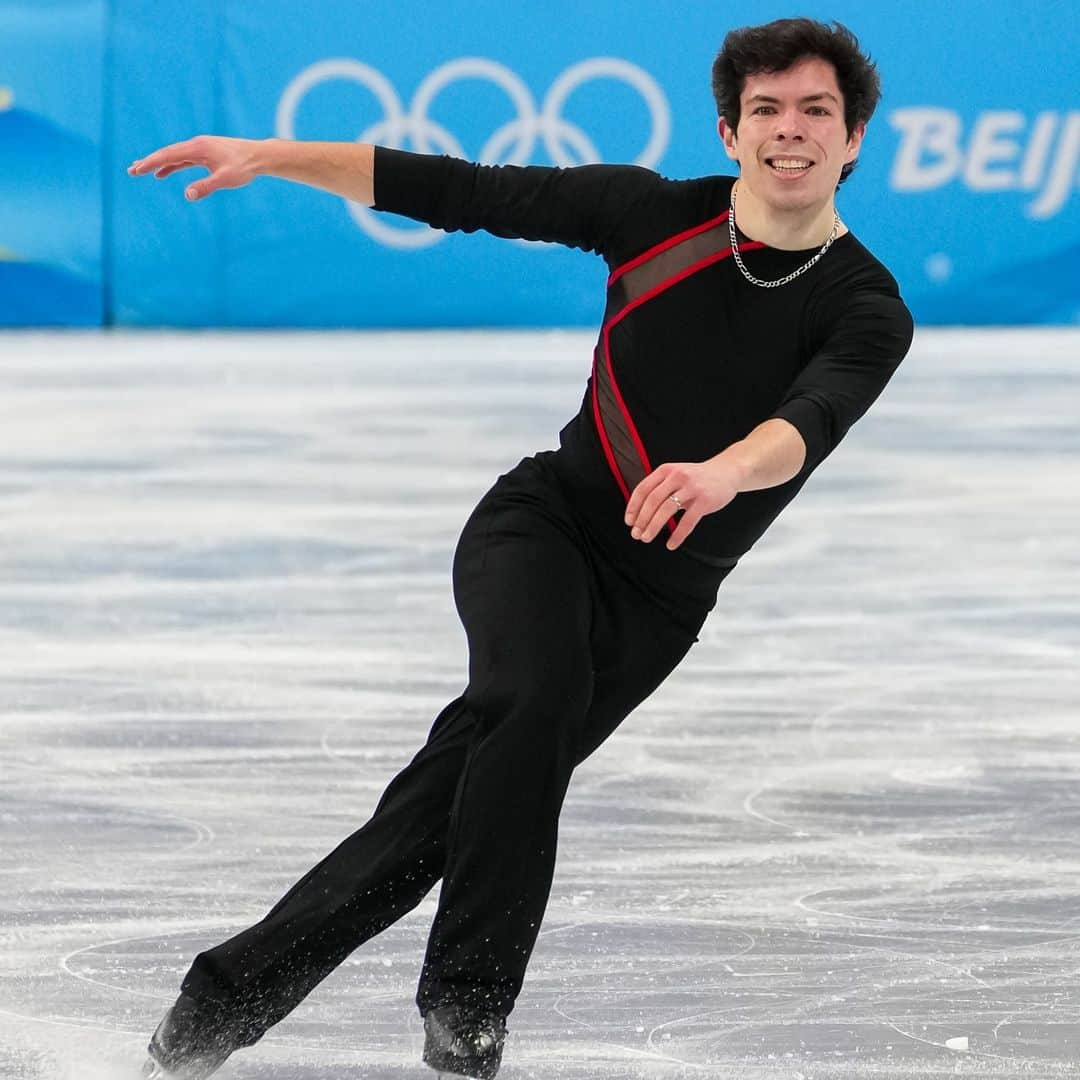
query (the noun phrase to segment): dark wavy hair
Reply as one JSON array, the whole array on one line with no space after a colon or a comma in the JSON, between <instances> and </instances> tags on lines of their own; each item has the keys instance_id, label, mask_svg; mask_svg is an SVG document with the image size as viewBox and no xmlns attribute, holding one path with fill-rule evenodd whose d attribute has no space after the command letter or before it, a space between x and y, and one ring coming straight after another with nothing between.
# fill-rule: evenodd
<instances>
[{"instance_id":1,"label":"dark wavy hair","mask_svg":"<svg viewBox=\"0 0 1080 1080\"><path fill-rule=\"evenodd\" d=\"M800 60L815 57L829 62L835 70L844 105L845 123L849 139L858 121L868 122L880 100L881 88L876 66L860 49L858 39L847 27L837 21L827 24L806 18L790 18L733 30L727 34L712 66L712 88L719 115L735 133L741 117L740 96L749 75L785 71ZM844 165L838 183L843 183L854 169L856 161Z\"/></svg>"}]
</instances>

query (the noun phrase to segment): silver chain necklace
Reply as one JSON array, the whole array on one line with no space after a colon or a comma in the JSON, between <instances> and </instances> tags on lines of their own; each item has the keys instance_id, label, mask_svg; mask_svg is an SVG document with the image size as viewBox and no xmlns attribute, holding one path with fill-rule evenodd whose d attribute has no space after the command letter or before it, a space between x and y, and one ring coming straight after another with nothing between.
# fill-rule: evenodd
<instances>
[{"instance_id":1,"label":"silver chain necklace","mask_svg":"<svg viewBox=\"0 0 1080 1080\"><path fill-rule=\"evenodd\" d=\"M838 212L834 209L834 224L831 234L822 247L810 260L801 267L778 280L766 281L757 278L750 274L743 262L738 248L735 224L736 193L734 184L731 190L730 210L728 218L731 249L736 263L745 278L754 285L766 288L772 288L782 286L805 272L818 262L828 250L836 238L840 224Z\"/></svg>"}]
</instances>

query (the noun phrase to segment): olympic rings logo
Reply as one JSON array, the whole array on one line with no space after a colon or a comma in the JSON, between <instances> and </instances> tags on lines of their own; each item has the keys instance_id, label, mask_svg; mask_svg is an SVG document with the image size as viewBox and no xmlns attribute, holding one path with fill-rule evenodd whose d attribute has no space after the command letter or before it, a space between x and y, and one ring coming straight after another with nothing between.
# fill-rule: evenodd
<instances>
[{"instance_id":1,"label":"olympic rings logo","mask_svg":"<svg viewBox=\"0 0 1080 1080\"><path fill-rule=\"evenodd\" d=\"M650 114L651 133L633 163L653 169L667 150L671 131L671 111L663 90L647 72L622 58L595 57L567 67L552 84L539 109L530 90L517 73L495 61L475 56L452 60L430 73L419 86L407 111L390 81L379 70L354 59L327 59L307 67L288 84L277 106L275 129L279 138L295 139L295 116L304 97L318 85L338 79L356 83L370 91L380 104L384 118L357 135L357 141L401 148L407 138L416 152L467 157L463 146L448 129L431 118L428 111L438 95L452 83L467 79L487 80L506 94L518 116L489 136L476 160L487 163L527 164L541 139L551 161L560 166L599 162L602 158L586 132L561 116L570 94L586 83L600 78L623 81L641 96ZM420 249L439 242L446 234L432 228L402 229L387 224L368 208L346 200L348 211L362 229L384 245L401 249Z\"/></svg>"}]
</instances>

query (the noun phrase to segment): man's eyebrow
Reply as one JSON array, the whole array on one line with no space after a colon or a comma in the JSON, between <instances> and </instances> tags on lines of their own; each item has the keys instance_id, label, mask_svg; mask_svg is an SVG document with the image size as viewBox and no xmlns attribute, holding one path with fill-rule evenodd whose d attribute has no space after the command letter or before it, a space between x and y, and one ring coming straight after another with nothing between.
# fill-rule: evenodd
<instances>
[{"instance_id":1,"label":"man's eyebrow","mask_svg":"<svg viewBox=\"0 0 1080 1080\"><path fill-rule=\"evenodd\" d=\"M828 92L821 91L804 97L800 99L800 103L804 103L826 99L831 99L838 107L840 103L835 96ZM757 94L748 99L747 105L757 101L775 104L779 104L781 100L770 96L761 94Z\"/></svg>"}]
</instances>

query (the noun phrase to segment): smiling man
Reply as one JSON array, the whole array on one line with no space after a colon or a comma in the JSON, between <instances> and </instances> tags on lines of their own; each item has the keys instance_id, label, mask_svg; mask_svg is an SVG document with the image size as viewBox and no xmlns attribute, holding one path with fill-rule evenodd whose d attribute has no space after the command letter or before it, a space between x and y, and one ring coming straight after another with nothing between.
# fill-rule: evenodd
<instances>
[{"instance_id":1,"label":"smiling man","mask_svg":"<svg viewBox=\"0 0 1080 1080\"><path fill-rule=\"evenodd\" d=\"M211 171L186 189L192 201L267 174L294 180L441 228L561 243L602 254L610 269L605 313L581 410L561 432L559 449L530 455L498 479L465 524L453 563L454 594L469 644L469 685L439 715L424 746L388 786L371 819L300 880L261 922L198 956L150 1045L150 1073L200 1080L279 1021L354 949L417 905L441 877L442 887L416 999L425 1021L424 1061L445 1073L493 1078L546 905L554 871L558 821L572 773L670 673L693 645L722 582L886 386L910 346L913 324L892 276L843 224L833 203L836 189L851 171L880 93L876 71L845 27L796 18L731 32L712 68L721 139L740 174L671 181L640 167L601 165L572 168L491 166L367 145L199 137L155 151L129 170L163 177L193 164Z\"/></svg>"}]
</instances>

